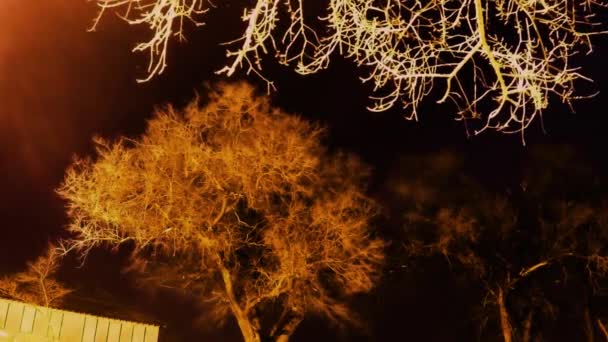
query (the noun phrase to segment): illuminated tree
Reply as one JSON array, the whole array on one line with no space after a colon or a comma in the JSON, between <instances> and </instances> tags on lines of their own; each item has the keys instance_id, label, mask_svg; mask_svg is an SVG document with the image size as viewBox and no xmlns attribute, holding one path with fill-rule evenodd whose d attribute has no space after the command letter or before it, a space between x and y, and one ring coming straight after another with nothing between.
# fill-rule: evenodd
<instances>
[{"instance_id":1,"label":"illuminated tree","mask_svg":"<svg viewBox=\"0 0 608 342\"><path fill-rule=\"evenodd\" d=\"M567 104L574 98L574 82L579 79L587 80L572 63L571 58L585 45L591 51L591 36L601 33L601 21L593 21L594 16L606 3L601 0L558 0L554 1L520 0L435 0L425 1L381 0L329 0L321 19L310 23L310 13L304 9L305 0L256 0L251 8L245 9L242 19L247 24L243 36L231 43L235 48L227 53L230 62L219 72L231 75L241 67L262 77L260 59L274 49L279 62L293 67L300 74L311 74L327 68L333 55L339 53L354 61L365 72L362 81L373 83L375 93L369 110L384 111L400 103L408 113L407 118L417 119L420 102L437 86L443 94L437 98L440 103L451 100L459 107L458 119L481 118L483 122L474 133L490 128L506 133L521 132L548 107L552 94ZM144 81L165 70L167 45L172 36L182 37L184 21L190 21L202 26L202 14L207 11L207 2L200 0L96 0L101 10L96 22L107 9L126 9L124 17L132 25L148 25L153 34L149 41L140 44L134 49L150 53L149 75ZM279 26L279 18L288 20Z\"/></svg>"},{"instance_id":2,"label":"illuminated tree","mask_svg":"<svg viewBox=\"0 0 608 342\"><path fill-rule=\"evenodd\" d=\"M601 328L600 313L589 312L589 304L596 299L608 276L608 204L597 195L598 184L590 176L575 178L571 165L578 162L573 158L566 159L558 164L549 162L546 157L540 165L542 169L532 169L527 172L520 192L512 191L510 195L497 195L483 189L480 185L463 175L461 161L453 155L443 154L438 156L408 160L408 165L417 165L419 177L404 175L392 186L411 209L406 210L407 250L412 256L442 255L455 269L463 268L473 282L483 284L485 289L483 303L484 309L483 320L498 328L505 342L518 341L530 342L533 337L554 332L549 322L553 322L566 301L576 301L570 304L577 309L589 341L594 339L593 317ZM566 175L576 183L571 192L565 191L565 185L557 189L555 175L562 179ZM551 154L565 156L566 152L553 150ZM577 176L586 175L584 170L574 171Z\"/></svg>"},{"instance_id":3,"label":"illuminated tree","mask_svg":"<svg viewBox=\"0 0 608 342\"><path fill-rule=\"evenodd\" d=\"M73 291L55 279L56 273L58 269L61 256L55 247L50 245L44 255L40 256L33 262L29 262L25 271L12 275L0 278L0 296L9 298L36 305L51 306L58 306L66 295Z\"/></svg>"},{"instance_id":4,"label":"illuminated tree","mask_svg":"<svg viewBox=\"0 0 608 342\"><path fill-rule=\"evenodd\" d=\"M196 100L181 112L169 107L157 112L140 140L122 138L114 144L98 139L98 160L79 160L68 172L59 193L67 200L71 222L68 229L76 236L63 247L67 250L80 250L84 255L98 245L117 247L126 243L134 248L137 269L160 284L185 288L205 302L213 302L218 320L233 315L246 341L259 341L264 334L282 342L288 338L307 313L317 314L338 321L347 321L353 318L345 302L349 295L369 291L378 277L383 257L383 242L371 237L367 227L377 208L360 190L367 170L350 155L329 155L320 144L322 129L297 117L288 115L270 106L267 98L255 97L252 86L241 84L221 86L211 93L208 103L202 108Z\"/></svg>"}]
</instances>

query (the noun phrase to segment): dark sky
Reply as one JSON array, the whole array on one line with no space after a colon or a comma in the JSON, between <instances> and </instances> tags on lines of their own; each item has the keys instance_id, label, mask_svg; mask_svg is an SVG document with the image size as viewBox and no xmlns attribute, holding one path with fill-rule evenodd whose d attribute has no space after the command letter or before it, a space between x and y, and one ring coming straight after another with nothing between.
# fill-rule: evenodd
<instances>
[{"instance_id":1,"label":"dark sky","mask_svg":"<svg viewBox=\"0 0 608 342\"><path fill-rule=\"evenodd\" d=\"M107 15L95 33L86 32L96 12L94 4L83 0L46 0L42 1L0 0L0 220L3 232L0 242L0 264L4 270L15 269L38 252L48 239L57 234L65 223L63 204L54 193L72 156L91 153L91 136L115 137L123 134L135 135L142 131L154 106L169 102L181 106L191 99L196 89L201 90L204 82L224 79L213 74L225 64L224 49L217 44L237 37L242 27L240 6L222 3L207 16L206 26L188 33L188 42L182 43L172 42L169 57L169 66L164 74L145 84L135 83L136 78L145 76L146 56L129 51L137 41L146 37L147 32L129 27L112 15ZM274 93L275 103L307 118L321 121L330 127L327 144L357 153L375 168L374 183L378 188L402 155L451 149L463 155L470 173L489 186L506 186L515 179L514 175L527 152L517 136L506 136L491 132L468 139L461 123L453 121L449 108L426 104L420 112L420 122L405 121L398 110L382 113L365 112L368 86L362 86L357 78L359 74L352 64L335 56L333 67L314 76L301 77L283 67L267 63L268 76L277 82L278 92ZM608 54L608 38L597 38L593 54L580 58L584 73L597 80L593 86L601 94L590 100L575 103L576 114L569 113L568 108L556 102L545 114L546 134L535 124L527 132L527 145L570 143L596 167L604 168L608 143L606 109L608 105L608 80L605 65ZM246 78L243 72L234 79ZM251 76L250 81L263 85Z\"/></svg>"}]
</instances>

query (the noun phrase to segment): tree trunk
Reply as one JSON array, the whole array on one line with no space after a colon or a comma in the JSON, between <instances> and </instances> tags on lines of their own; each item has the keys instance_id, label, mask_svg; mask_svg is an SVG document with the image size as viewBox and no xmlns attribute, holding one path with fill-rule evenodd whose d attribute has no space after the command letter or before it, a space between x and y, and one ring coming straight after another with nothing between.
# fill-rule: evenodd
<instances>
[{"instance_id":1,"label":"tree trunk","mask_svg":"<svg viewBox=\"0 0 608 342\"><path fill-rule=\"evenodd\" d=\"M528 314L524 323L523 331L522 342L530 342L531 338L531 330L532 322L533 310L531 309Z\"/></svg>"},{"instance_id":2,"label":"tree trunk","mask_svg":"<svg viewBox=\"0 0 608 342\"><path fill-rule=\"evenodd\" d=\"M245 342L260 342L261 340L259 332L252 324L246 314L240 307L234 295L232 280L229 271L225 268L221 262L218 262L228 300L232 311L243 336Z\"/></svg>"},{"instance_id":3,"label":"tree trunk","mask_svg":"<svg viewBox=\"0 0 608 342\"><path fill-rule=\"evenodd\" d=\"M46 285L44 281L44 277L39 280L39 285L41 289L42 295L43 293L43 298L45 307L49 307L50 302L48 294L46 289Z\"/></svg>"},{"instance_id":4,"label":"tree trunk","mask_svg":"<svg viewBox=\"0 0 608 342\"><path fill-rule=\"evenodd\" d=\"M275 341L278 342L288 342L291 336L295 330L299 325L303 319L302 315L297 315L288 320L283 326L281 330L277 336L276 337Z\"/></svg>"},{"instance_id":5,"label":"tree trunk","mask_svg":"<svg viewBox=\"0 0 608 342\"><path fill-rule=\"evenodd\" d=\"M497 303L499 308L499 312L501 328L504 339L504 342L512 342L512 330L510 325L508 312L506 308L505 300L502 288L498 289Z\"/></svg>"},{"instance_id":6,"label":"tree trunk","mask_svg":"<svg viewBox=\"0 0 608 342\"><path fill-rule=\"evenodd\" d=\"M587 342L594 342L594 331L588 307L586 307L584 313L585 333L587 338Z\"/></svg>"},{"instance_id":7,"label":"tree trunk","mask_svg":"<svg viewBox=\"0 0 608 342\"><path fill-rule=\"evenodd\" d=\"M605 326L603 322L599 319L597 319L597 323L600 330L603 334L605 338L606 341L608 341L608 331Z\"/></svg>"},{"instance_id":8,"label":"tree trunk","mask_svg":"<svg viewBox=\"0 0 608 342\"><path fill-rule=\"evenodd\" d=\"M239 317L239 315L235 315L238 324L242 334L245 342L260 342L261 340L259 332L255 329L253 327L249 321L246 317Z\"/></svg>"}]
</instances>

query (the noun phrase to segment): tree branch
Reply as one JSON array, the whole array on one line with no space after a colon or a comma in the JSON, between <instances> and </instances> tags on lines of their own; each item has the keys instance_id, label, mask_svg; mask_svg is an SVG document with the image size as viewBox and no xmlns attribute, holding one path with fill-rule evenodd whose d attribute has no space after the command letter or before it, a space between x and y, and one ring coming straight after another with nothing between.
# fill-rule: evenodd
<instances>
[{"instance_id":1,"label":"tree branch","mask_svg":"<svg viewBox=\"0 0 608 342\"><path fill-rule=\"evenodd\" d=\"M501 287L498 288L497 302L499 310L499 315L501 328L504 340L504 342L512 342L512 330L506 305L503 291Z\"/></svg>"}]
</instances>

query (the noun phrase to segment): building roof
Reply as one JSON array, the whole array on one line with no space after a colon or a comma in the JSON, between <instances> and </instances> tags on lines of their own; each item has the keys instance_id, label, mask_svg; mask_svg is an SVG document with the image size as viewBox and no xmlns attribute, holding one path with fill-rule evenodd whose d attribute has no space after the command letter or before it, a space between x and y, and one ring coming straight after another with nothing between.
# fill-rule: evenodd
<instances>
[{"instance_id":1,"label":"building roof","mask_svg":"<svg viewBox=\"0 0 608 342\"><path fill-rule=\"evenodd\" d=\"M0 298L0 342L16 341L47 342L158 342L159 327L154 325L131 322L45 307L37 306L15 301Z\"/></svg>"}]
</instances>

